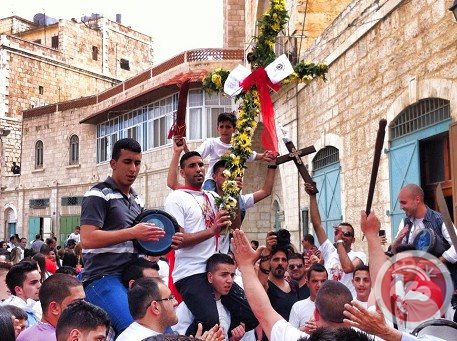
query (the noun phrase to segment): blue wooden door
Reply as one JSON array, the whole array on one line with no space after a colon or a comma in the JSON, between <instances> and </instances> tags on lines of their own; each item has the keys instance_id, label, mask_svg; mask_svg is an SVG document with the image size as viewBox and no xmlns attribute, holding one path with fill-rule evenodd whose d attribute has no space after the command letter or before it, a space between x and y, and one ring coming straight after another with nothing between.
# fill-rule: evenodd
<instances>
[{"instance_id":1,"label":"blue wooden door","mask_svg":"<svg viewBox=\"0 0 457 341\"><path fill-rule=\"evenodd\" d=\"M40 217L29 217L28 226L28 242L34 241L37 234L40 234Z\"/></svg>"},{"instance_id":2,"label":"blue wooden door","mask_svg":"<svg viewBox=\"0 0 457 341\"><path fill-rule=\"evenodd\" d=\"M328 237L330 241L333 241L334 235L334 231L333 226L338 225L342 220L341 200L340 177L340 163L338 162L322 168L321 168L314 172L313 179L316 182L319 192L317 196L318 206L322 221L322 225L325 229Z\"/></svg>"},{"instance_id":3,"label":"blue wooden door","mask_svg":"<svg viewBox=\"0 0 457 341\"><path fill-rule=\"evenodd\" d=\"M399 223L404 216L404 212L400 209L400 205L398 199L398 195L402 187L407 184L412 183L420 185L420 172L419 149L419 140L415 140L405 143L397 143L393 142L389 152L389 161L390 165L389 169L390 191L390 201L391 205L390 210L391 222L393 237L395 237L398 230Z\"/></svg>"}]
</instances>

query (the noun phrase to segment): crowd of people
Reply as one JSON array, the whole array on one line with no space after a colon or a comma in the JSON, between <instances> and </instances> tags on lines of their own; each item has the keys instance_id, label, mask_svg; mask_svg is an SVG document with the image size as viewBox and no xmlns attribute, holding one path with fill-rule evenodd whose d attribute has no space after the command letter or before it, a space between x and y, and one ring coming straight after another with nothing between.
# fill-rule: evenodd
<instances>
[{"instance_id":1,"label":"crowd of people","mask_svg":"<svg viewBox=\"0 0 457 341\"><path fill-rule=\"evenodd\" d=\"M229 150L231 137L236 127L236 116L224 113L218 117L219 138L209 139L195 151L189 151L183 139L175 139L167 182L172 191L165 200L164 209L176 219L180 230L170 237L172 250L162 257L139 254L132 240L155 242L166 237L164 229L149 222L134 223L144 208L141 199L133 187L140 170L142 156L141 147L135 140L128 138L116 141L110 163L112 175L86 192L82 204L80 224L59 249L53 237L42 240L39 234L29 246L26 239L13 236L9 243L0 243L0 287L1 291L0 326L2 340L120 340L183 340L193 336L203 340L230 341L285 340L415 340L419 338L409 333L422 321L407 319L428 310L432 300L436 305L433 317L447 319L452 328L457 316L453 305L444 311L454 292L454 267L457 257L450 235L439 214L426 206L422 189L416 185L406 185L400 193L399 202L406 215L388 253L384 251L386 239L380 236L381 223L374 213L361 212L359 226L366 238L368 254L354 248L356 235L353 223L343 222L337 225L329 236L322 224L314 184L304 184L310 203L309 211L314 233L303 236L300 247L294 245L287 229L266 233L264 241L248 240L242 225L245 211L271 194L276 170L275 154L269 151L251 154L251 161L261 160L267 163L267 173L262 187L252 193L241 193L236 217L217 207L216 200L223 192L225 163L221 157ZM423 229L432 229L436 242L429 259L438 262L445 280L438 283L418 279L411 271L425 266L412 256L407 267L398 265L390 272L382 270L389 258L408 254L415 249L414 236ZM393 298L390 317L375 292L378 286L388 287L386 297ZM380 282L384 273L388 273L387 283L395 283L391 288ZM205 177L204 158L210 156L210 168Z\"/></svg>"}]
</instances>

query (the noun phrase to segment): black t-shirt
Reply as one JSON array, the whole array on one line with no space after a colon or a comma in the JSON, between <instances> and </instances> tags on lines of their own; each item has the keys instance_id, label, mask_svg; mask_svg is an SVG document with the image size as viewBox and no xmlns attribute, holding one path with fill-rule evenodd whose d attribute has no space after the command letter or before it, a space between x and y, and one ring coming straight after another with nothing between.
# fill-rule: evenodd
<instances>
[{"instance_id":1,"label":"black t-shirt","mask_svg":"<svg viewBox=\"0 0 457 341\"><path fill-rule=\"evenodd\" d=\"M294 303L296 303L299 299L298 288L298 284L294 281L290 281L291 292L287 293L283 291L270 281L268 281L268 287L267 294L270 300L272 306L285 320L289 320L290 311Z\"/></svg>"}]
</instances>

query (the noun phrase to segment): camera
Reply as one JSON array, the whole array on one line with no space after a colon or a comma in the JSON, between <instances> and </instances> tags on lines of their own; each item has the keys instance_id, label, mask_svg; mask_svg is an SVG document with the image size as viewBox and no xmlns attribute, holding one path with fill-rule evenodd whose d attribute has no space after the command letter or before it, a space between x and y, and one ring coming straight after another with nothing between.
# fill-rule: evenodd
<instances>
[{"instance_id":1,"label":"camera","mask_svg":"<svg viewBox=\"0 0 457 341\"><path fill-rule=\"evenodd\" d=\"M279 229L281 230L269 232L269 235L275 235L277 238L277 243L276 247L281 248L286 248L290 246L291 242L291 236L289 231L285 229Z\"/></svg>"}]
</instances>

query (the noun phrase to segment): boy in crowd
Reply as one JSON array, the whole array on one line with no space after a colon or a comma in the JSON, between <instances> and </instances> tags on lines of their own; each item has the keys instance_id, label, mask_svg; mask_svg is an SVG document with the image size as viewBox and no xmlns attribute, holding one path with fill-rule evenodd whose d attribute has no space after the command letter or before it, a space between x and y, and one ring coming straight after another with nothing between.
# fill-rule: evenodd
<instances>
[{"instance_id":1,"label":"boy in crowd","mask_svg":"<svg viewBox=\"0 0 457 341\"><path fill-rule=\"evenodd\" d=\"M28 316L28 323L29 327L35 325L41 320L35 307L36 302L39 298L39 292L41 285L41 277L37 263L26 261L22 261L11 268L6 276L5 282L12 295L3 302L3 305L14 305L24 310Z\"/></svg>"},{"instance_id":2,"label":"boy in crowd","mask_svg":"<svg viewBox=\"0 0 457 341\"><path fill-rule=\"evenodd\" d=\"M207 138L196 150L201 156L203 160L209 156L209 163L202 189L216 191L216 184L212 177L213 175L213 168L217 161L230 150L232 136L236 128L236 115L233 113L222 113L218 115L217 124L217 130L219 137L215 138ZM266 151L263 153L256 153L254 150L247 161L262 160L270 162L276 157L272 151ZM167 182L168 187L174 190L182 186L182 185L178 183L176 170L170 169L168 173ZM185 144L184 147L184 151L188 152L189 150ZM178 161L176 158L176 162L171 161L174 165Z\"/></svg>"},{"instance_id":3,"label":"boy in crowd","mask_svg":"<svg viewBox=\"0 0 457 341\"><path fill-rule=\"evenodd\" d=\"M228 340L229 330L231 335L230 341L237 341L241 339L245 333L244 324L235 326L230 322L232 321L230 313L227 308L225 308L221 302L221 297L228 294L234 282L235 270L236 266L234 261L229 255L223 254L215 254L208 259L206 268L207 272L207 285L210 286L213 292L216 303L219 316L219 325L224 331L226 340ZM182 302L178 307L176 311L178 318L178 323L171 328L180 334L184 335L187 329L193 321L194 317L184 302Z\"/></svg>"}]
</instances>

